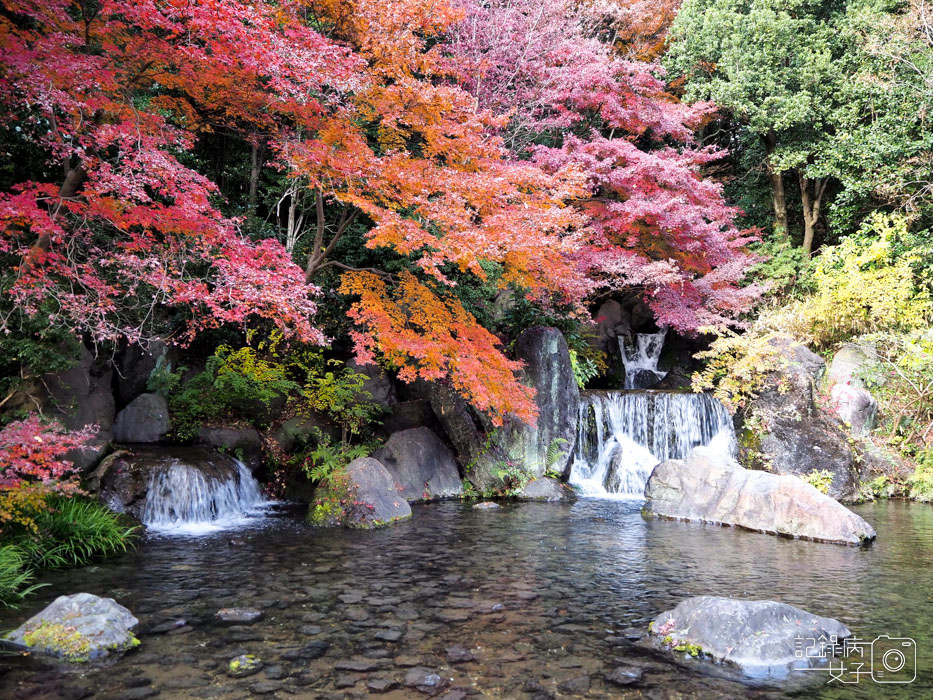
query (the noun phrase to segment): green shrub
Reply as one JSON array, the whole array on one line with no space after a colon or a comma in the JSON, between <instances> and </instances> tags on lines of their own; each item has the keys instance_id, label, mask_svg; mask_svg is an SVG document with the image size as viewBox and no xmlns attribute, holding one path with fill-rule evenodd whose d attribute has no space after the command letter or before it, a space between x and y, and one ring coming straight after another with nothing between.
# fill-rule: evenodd
<instances>
[{"instance_id":1,"label":"green shrub","mask_svg":"<svg viewBox=\"0 0 933 700\"><path fill-rule=\"evenodd\" d=\"M82 565L99 556L106 556L127 550L134 540L137 527L124 524L121 517L106 507L88 498L77 496L70 497L56 494L49 496L46 508L36 514L37 532L13 534L13 543L22 551L28 565L41 568L52 568Z\"/></svg>"},{"instance_id":2,"label":"green shrub","mask_svg":"<svg viewBox=\"0 0 933 700\"><path fill-rule=\"evenodd\" d=\"M302 462L302 467L308 477L313 481L320 483L329 481L332 476L355 459L368 456L374 451L374 445L353 445L343 442L334 443L329 436L323 434L319 429L315 428L317 444L307 452Z\"/></svg>"},{"instance_id":3,"label":"green shrub","mask_svg":"<svg viewBox=\"0 0 933 700\"><path fill-rule=\"evenodd\" d=\"M933 502L933 448L926 450L918 455L916 460L917 464L915 471L908 479L910 490L909 494L911 499L926 503Z\"/></svg>"},{"instance_id":4,"label":"green shrub","mask_svg":"<svg viewBox=\"0 0 933 700\"><path fill-rule=\"evenodd\" d=\"M833 479L833 474L828 470L814 470L808 473L800 476L801 479L814 487L823 494L827 494L832 483Z\"/></svg>"}]
</instances>

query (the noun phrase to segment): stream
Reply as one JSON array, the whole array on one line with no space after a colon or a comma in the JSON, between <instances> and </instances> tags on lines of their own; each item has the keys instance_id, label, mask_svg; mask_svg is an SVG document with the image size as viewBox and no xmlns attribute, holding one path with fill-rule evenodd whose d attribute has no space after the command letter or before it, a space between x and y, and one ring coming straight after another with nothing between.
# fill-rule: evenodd
<instances>
[{"instance_id":1,"label":"stream","mask_svg":"<svg viewBox=\"0 0 933 700\"><path fill-rule=\"evenodd\" d=\"M2 611L0 627L9 630L61 594L85 591L115 598L138 616L141 646L109 668L68 674L29 658L0 656L0 698L138 700L145 698L281 698L428 697L401 683L420 666L435 672L448 683L436 697L543 698L785 698L929 698L933 687L933 507L890 501L853 508L878 530L878 541L864 549L791 540L721 527L643 518L639 500L583 499L570 506L528 503L510 504L494 511L476 511L459 501L415 506L412 520L381 531L313 530L294 514L283 512L254 520L247 527L194 537L148 534L136 551L105 563L46 576L47 583L21 611ZM649 620L685 597L704 594L775 599L844 621L858 638L909 637L916 641L918 676L913 683L893 687L863 679L856 685L828 684L829 674L806 674L773 685L751 685L722 669L655 651L641 639ZM264 617L252 625L222 626L213 619L217 610L237 605L263 609ZM245 652L262 658L265 669L240 680L226 675L227 662ZM635 684L617 688L604 678L620 664L640 676Z\"/></svg>"}]
</instances>

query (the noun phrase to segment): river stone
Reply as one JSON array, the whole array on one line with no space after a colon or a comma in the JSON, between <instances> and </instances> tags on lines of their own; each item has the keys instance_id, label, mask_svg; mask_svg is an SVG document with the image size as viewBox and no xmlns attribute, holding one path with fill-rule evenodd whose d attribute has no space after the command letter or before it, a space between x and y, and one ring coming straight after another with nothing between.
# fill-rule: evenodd
<instances>
[{"instance_id":1,"label":"river stone","mask_svg":"<svg viewBox=\"0 0 933 700\"><path fill-rule=\"evenodd\" d=\"M312 525L323 527L343 527L368 529L393 524L411 517L411 508L399 491L391 475L378 460L366 457L354 460L339 474L334 476L317 490L308 517Z\"/></svg>"},{"instance_id":2,"label":"river stone","mask_svg":"<svg viewBox=\"0 0 933 700\"><path fill-rule=\"evenodd\" d=\"M254 471L263 465L263 443L262 438L258 430L254 428L230 427L204 427L198 431L198 441L228 454L236 455L250 470Z\"/></svg>"},{"instance_id":3,"label":"river stone","mask_svg":"<svg viewBox=\"0 0 933 700\"><path fill-rule=\"evenodd\" d=\"M414 667L407 671L404 678L404 686L414 688L423 693L430 695L438 694L449 682L434 670L424 667Z\"/></svg>"},{"instance_id":4,"label":"river stone","mask_svg":"<svg viewBox=\"0 0 933 700\"><path fill-rule=\"evenodd\" d=\"M842 421L846 424L853 435L866 435L874 427L878 409L877 402L867 389L859 374L873 361L868 349L852 344L846 344L834 356L826 378L829 388L831 408Z\"/></svg>"},{"instance_id":5,"label":"river stone","mask_svg":"<svg viewBox=\"0 0 933 700\"><path fill-rule=\"evenodd\" d=\"M244 654L234 658L229 662L227 672L231 677L240 678L250 676L256 674L263 668L264 664L261 659L251 654Z\"/></svg>"},{"instance_id":6,"label":"river stone","mask_svg":"<svg viewBox=\"0 0 933 700\"><path fill-rule=\"evenodd\" d=\"M765 600L742 600L711 596L698 596L681 601L675 608L656 617L650 626L651 632L662 645L670 649L683 644L696 645L703 657L736 665L745 674L753 677L786 676L790 670L814 665L833 650L831 646L851 636L849 629L837 620L818 616L788 604Z\"/></svg>"},{"instance_id":7,"label":"river stone","mask_svg":"<svg viewBox=\"0 0 933 700\"><path fill-rule=\"evenodd\" d=\"M488 501L475 504L471 509L478 510L492 510L501 508L498 503Z\"/></svg>"},{"instance_id":8,"label":"river stone","mask_svg":"<svg viewBox=\"0 0 933 700\"><path fill-rule=\"evenodd\" d=\"M833 476L827 494L840 501L855 501L858 496L859 476L856 455L851 444L848 430L837 416L822 409L816 399L816 388L826 369L823 359L789 337L777 336L770 341L777 359L781 366L766 376L764 386L744 410L745 427L739 433L740 459L744 465L772 470L776 473L803 476L814 471L828 471Z\"/></svg>"},{"instance_id":9,"label":"river stone","mask_svg":"<svg viewBox=\"0 0 933 700\"><path fill-rule=\"evenodd\" d=\"M215 615L218 621L227 624L252 624L259 621L263 616L263 612L257 609L237 607L225 608L217 611Z\"/></svg>"},{"instance_id":10,"label":"river stone","mask_svg":"<svg viewBox=\"0 0 933 700\"><path fill-rule=\"evenodd\" d=\"M572 502L576 500L576 496L572 488L556 479L548 477L541 477L530 482L523 487L516 497L520 500L542 501L549 502Z\"/></svg>"},{"instance_id":11,"label":"river stone","mask_svg":"<svg viewBox=\"0 0 933 700\"><path fill-rule=\"evenodd\" d=\"M131 631L139 622L130 611L110 598L102 598L85 592L66 596L61 596L7 636L8 640L33 652L55 656L73 664L120 654L140 644Z\"/></svg>"},{"instance_id":12,"label":"river stone","mask_svg":"<svg viewBox=\"0 0 933 700\"><path fill-rule=\"evenodd\" d=\"M117 414L113 427L113 437L116 442L135 443L155 443L160 441L171 429L168 406L165 398L157 394L151 393L143 393L135 399Z\"/></svg>"},{"instance_id":13,"label":"river stone","mask_svg":"<svg viewBox=\"0 0 933 700\"><path fill-rule=\"evenodd\" d=\"M875 538L876 532L866 521L833 499L796 477L744 469L732 458L705 447L697 447L683 460L669 460L656 466L648 481L645 492L647 512L667 517L737 526L760 532L833 543L859 545Z\"/></svg>"},{"instance_id":14,"label":"river stone","mask_svg":"<svg viewBox=\"0 0 933 700\"><path fill-rule=\"evenodd\" d=\"M463 489L458 469L453 453L429 428L420 427L393 433L384 446L372 455L380 461L401 489L400 494L410 502L424 501L461 496Z\"/></svg>"}]
</instances>

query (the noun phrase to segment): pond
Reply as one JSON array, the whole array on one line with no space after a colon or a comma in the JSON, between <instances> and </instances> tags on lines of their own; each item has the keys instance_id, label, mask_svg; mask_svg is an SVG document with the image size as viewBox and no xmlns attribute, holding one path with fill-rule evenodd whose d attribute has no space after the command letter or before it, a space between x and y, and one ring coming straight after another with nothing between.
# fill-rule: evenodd
<instances>
[{"instance_id":1,"label":"pond","mask_svg":"<svg viewBox=\"0 0 933 700\"><path fill-rule=\"evenodd\" d=\"M458 502L416 506L411 521L378 532L311 530L296 515L269 516L243 529L193 537L147 536L137 551L104 564L52 574L26 610L3 613L0 626L8 630L61 594L85 591L115 598L139 616L141 647L109 668L82 673L62 673L25 658L1 658L0 696L14 698L217 698L278 697L282 698L427 697L403 683L430 669L447 682L439 697L543 698L631 698L932 697L933 675L933 507L888 501L854 508L878 530L878 541L864 549L790 540L727 528L643 518L639 501L585 499L569 506L523 503L480 512ZM828 685L829 674L807 674L807 687L799 679L757 687L688 659L663 655L637 639L651 618L688 596L703 594L780 600L845 622L859 638L910 637L917 643L918 678L911 684L893 687L863 679L855 686ZM251 625L221 626L213 618L218 609L236 606L262 608L265 617ZM238 679L226 675L228 661L243 652L260 656L266 667L256 675ZM604 678L621 665L641 677L623 689Z\"/></svg>"}]
</instances>

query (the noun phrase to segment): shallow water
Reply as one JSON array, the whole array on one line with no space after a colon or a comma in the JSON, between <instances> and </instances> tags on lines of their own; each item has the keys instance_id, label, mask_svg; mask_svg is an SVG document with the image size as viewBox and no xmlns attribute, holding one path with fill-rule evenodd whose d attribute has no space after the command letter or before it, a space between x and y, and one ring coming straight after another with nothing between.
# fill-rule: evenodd
<instances>
[{"instance_id":1,"label":"shallow water","mask_svg":"<svg viewBox=\"0 0 933 700\"><path fill-rule=\"evenodd\" d=\"M108 669L68 675L23 658L0 658L0 698L144 698L159 690L158 698L319 698L370 697L366 683L386 679L402 682L413 665L425 666L447 680L449 697L532 698L562 697L705 698L792 697L929 698L933 685L933 506L885 502L855 508L878 530L879 540L868 549L795 541L732 529L642 518L639 502L587 500L572 505L514 504L492 511L475 511L460 502L416 506L411 521L378 532L314 531L290 515L264 519L246 530L219 532L196 538L148 536L138 551L101 565L54 574L26 610L2 613L0 627L11 628L60 594L85 591L115 598L139 616L142 646ZM885 634L917 640L918 680L903 686L881 685L864 678L855 686L826 685L829 675L813 674L803 690L793 680L762 687L707 673L703 664L658 653L634 638L652 617L688 596L704 594L777 599L845 622L860 639ZM212 618L217 609L235 606L261 607L265 618L249 626L220 627ZM267 664L262 672L240 680L226 676L227 662L240 653L254 653ZM622 663L641 669L640 682L622 689L609 684L603 676ZM453 663L445 650L455 644L466 648L477 660ZM374 697L395 698L426 697L414 689L402 686ZM174 619L186 625L158 635L146 631Z\"/></svg>"}]
</instances>

